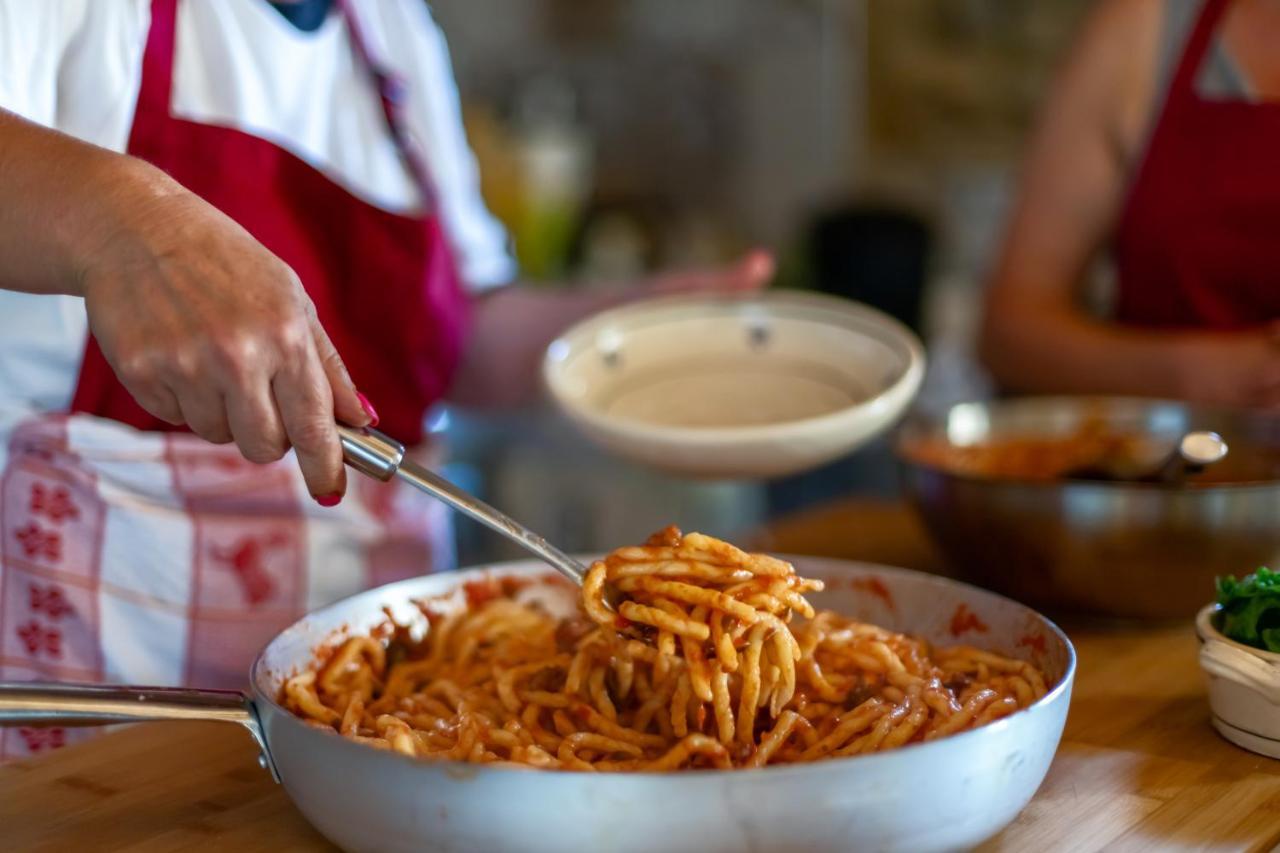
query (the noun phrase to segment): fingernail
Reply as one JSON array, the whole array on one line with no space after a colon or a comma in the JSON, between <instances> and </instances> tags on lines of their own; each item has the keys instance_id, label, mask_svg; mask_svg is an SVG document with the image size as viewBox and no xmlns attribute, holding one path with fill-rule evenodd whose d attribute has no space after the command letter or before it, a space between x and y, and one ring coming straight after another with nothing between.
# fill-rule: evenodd
<instances>
[{"instance_id":1,"label":"fingernail","mask_svg":"<svg viewBox=\"0 0 1280 853\"><path fill-rule=\"evenodd\" d=\"M339 504L343 496L340 492L335 492L327 495L314 496L314 500L322 507L333 507Z\"/></svg>"},{"instance_id":2,"label":"fingernail","mask_svg":"<svg viewBox=\"0 0 1280 853\"><path fill-rule=\"evenodd\" d=\"M775 262L772 254L766 250L760 249L756 249L751 253L749 261L752 270L755 274L765 277L772 275L774 270Z\"/></svg>"},{"instance_id":3,"label":"fingernail","mask_svg":"<svg viewBox=\"0 0 1280 853\"><path fill-rule=\"evenodd\" d=\"M365 395L357 390L357 397L363 409L370 418L369 427L376 427L380 421L376 410Z\"/></svg>"}]
</instances>

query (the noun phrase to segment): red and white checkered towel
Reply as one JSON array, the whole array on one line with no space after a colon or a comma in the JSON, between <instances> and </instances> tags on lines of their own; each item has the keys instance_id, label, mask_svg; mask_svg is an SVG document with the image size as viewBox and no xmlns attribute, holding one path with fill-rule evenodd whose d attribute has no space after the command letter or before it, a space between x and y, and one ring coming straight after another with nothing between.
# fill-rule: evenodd
<instances>
[{"instance_id":1,"label":"red and white checkered towel","mask_svg":"<svg viewBox=\"0 0 1280 853\"><path fill-rule=\"evenodd\" d=\"M347 499L336 509L321 509L310 499L291 456L265 467L243 461L233 446L213 446L191 435L145 433L91 416L14 416L0 426L0 680L43 680L243 688L255 654L275 634L309 610L368 587L452 565L452 542L443 505L409 488L350 475ZM0 729L0 759L29 755L92 735L93 729Z\"/></svg>"}]
</instances>

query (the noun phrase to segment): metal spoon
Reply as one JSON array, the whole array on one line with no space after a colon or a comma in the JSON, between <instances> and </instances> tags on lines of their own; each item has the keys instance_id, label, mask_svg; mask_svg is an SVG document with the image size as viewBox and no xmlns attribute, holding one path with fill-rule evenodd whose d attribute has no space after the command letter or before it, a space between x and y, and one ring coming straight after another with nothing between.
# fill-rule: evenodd
<instances>
[{"instance_id":1,"label":"metal spoon","mask_svg":"<svg viewBox=\"0 0 1280 853\"><path fill-rule=\"evenodd\" d=\"M1154 473L1155 481L1169 483L1181 483L1188 476L1201 473L1206 467L1222 460L1229 453L1229 447L1223 438L1214 431L1195 431L1185 434L1174 450Z\"/></svg>"},{"instance_id":2,"label":"metal spoon","mask_svg":"<svg viewBox=\"0 0 1280 853\"><path fill-rule=\"evenodd\" d=\"M338 425L345 460L351 467L380 481L387 482L396 477L433 496L511 540L550 565L575 584L582 586L587 571L586 567L549 543L542 537L438 475L406 459L404 445L384 434L369 428L354 428Z\"/></svg>"},{"instance_id":3,"label":"metal spoon","mask_svg":"<svg viewBox=\"0 0 1280 853\"><path fill-rule=\"evenodd\" d=\"M1114 482L1180 484L1189 476L1201 473L1206 467L1222 460L1228 453L1228 445L1218 433L1209 431L1194 431L1185 434L1170 453L1155 467L1140 473L1134 473L1131 469L1132 463L1124 469L1114 463L1108 464L1105 460L1068 471L1063 475L1063 479Z\"/></svg>"}]
</instances>

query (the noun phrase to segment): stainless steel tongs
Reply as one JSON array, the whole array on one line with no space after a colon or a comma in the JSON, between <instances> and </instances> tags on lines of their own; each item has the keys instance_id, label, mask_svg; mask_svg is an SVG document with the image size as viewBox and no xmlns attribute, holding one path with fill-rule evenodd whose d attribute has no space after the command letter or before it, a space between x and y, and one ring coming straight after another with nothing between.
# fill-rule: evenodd
<instances>
[{"instance_id":1,"label":"stainless steel tongs","mask_svg":"<svg viewBox=\"0 0 1280 853\"><path fill-rule=\"evenodd\" d=\"M582 564L549 543L545 539L498 510L486 504L442 477L405 458L405 445L371 428L355 428L339 425L345 460L352 468L385 483L396 477L437 498L511 540L550 565L580 587L585 577L586 569Z\"/></svg>"}]
</instances>

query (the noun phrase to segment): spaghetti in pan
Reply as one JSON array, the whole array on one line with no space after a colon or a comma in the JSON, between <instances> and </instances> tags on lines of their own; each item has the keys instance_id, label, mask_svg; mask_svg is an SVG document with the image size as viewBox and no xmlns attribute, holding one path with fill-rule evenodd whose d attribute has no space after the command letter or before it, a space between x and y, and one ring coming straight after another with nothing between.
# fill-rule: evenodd
<instances>
[{"instance_id":1,"label":"spaghetti in pan","mask_svg":"<svg viewBox=\"0 0 1280 853\"><path fill-rule=\"evenodd\" d=\"M281 702L297 716L356 740L424 759L493 763L569 771L653 771L763 767L881 751L973 729L1027 707L1046 693L1044 674L1030 663L965 646L933 648L919 639L813 608L804 597L823 583L799 577L788 562L743 550L708 536L667 528L642 546L621 548L592 565L583 587L580 613L561 619L535 602L516 600L517 584L509 581L469 590L468 607L445 615L422 603L432 625L424 638L414 642L403 628L346 639L313 667L284 681Z\"/></svg>"}]
</instances>

